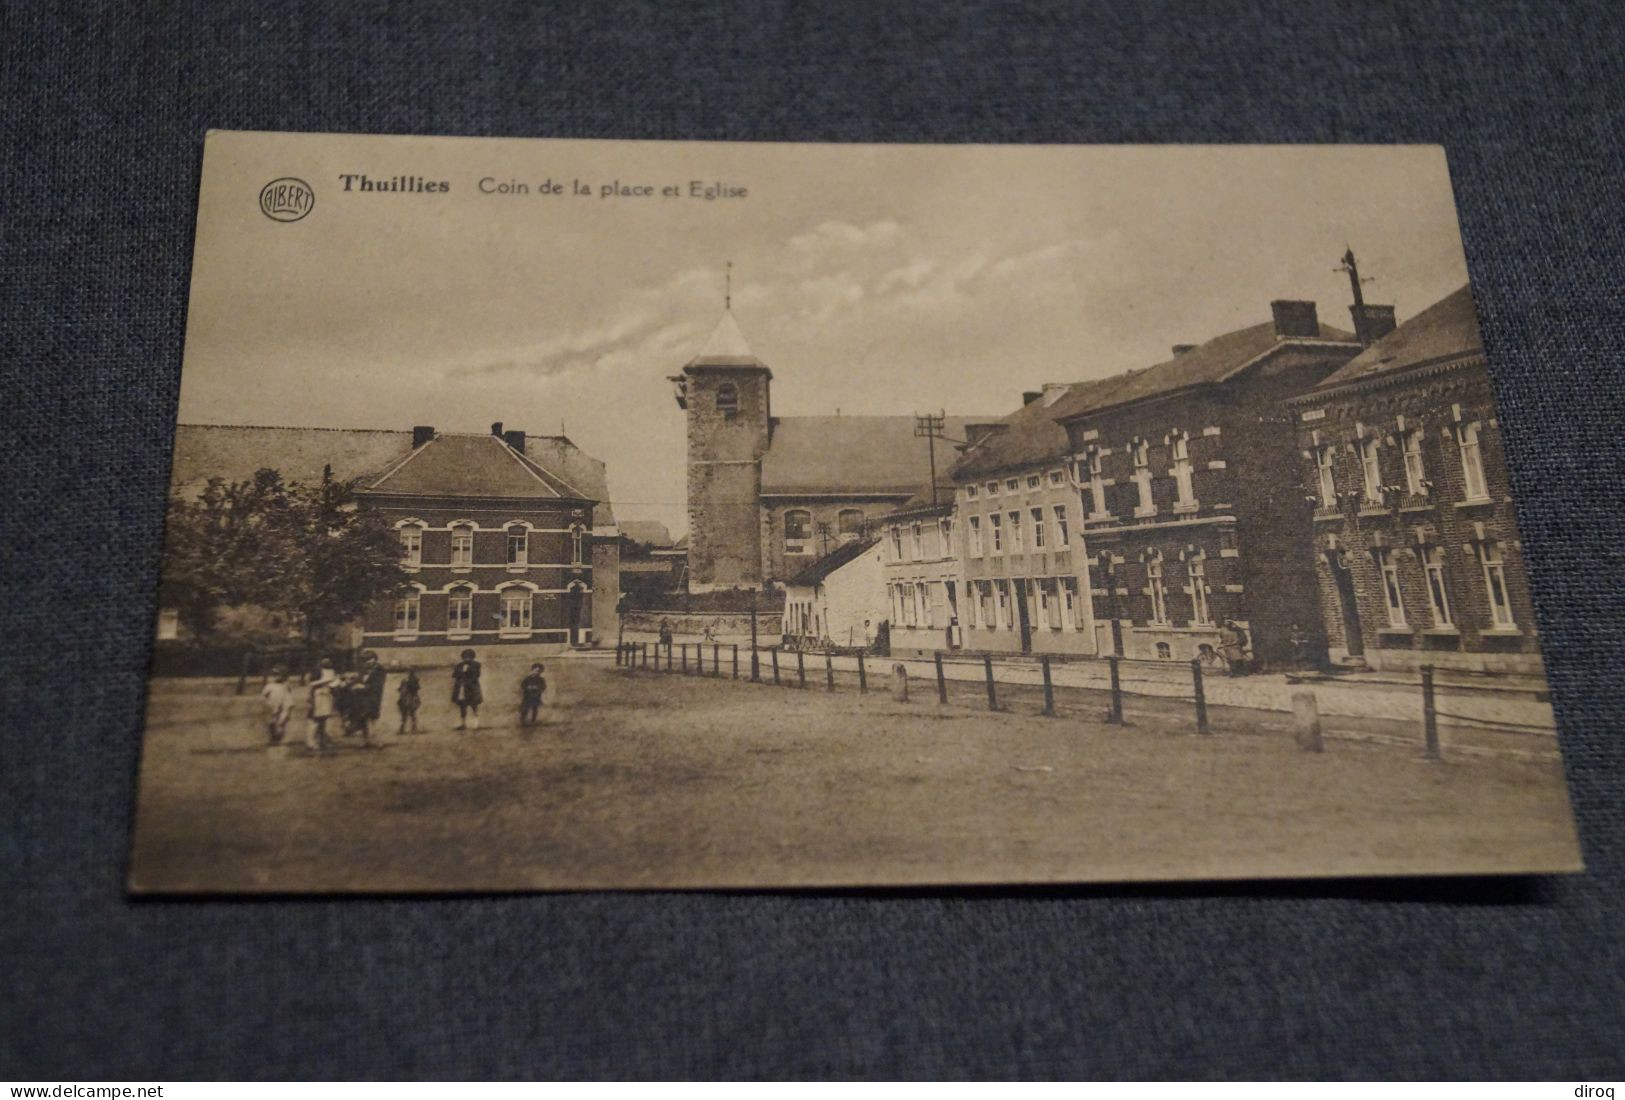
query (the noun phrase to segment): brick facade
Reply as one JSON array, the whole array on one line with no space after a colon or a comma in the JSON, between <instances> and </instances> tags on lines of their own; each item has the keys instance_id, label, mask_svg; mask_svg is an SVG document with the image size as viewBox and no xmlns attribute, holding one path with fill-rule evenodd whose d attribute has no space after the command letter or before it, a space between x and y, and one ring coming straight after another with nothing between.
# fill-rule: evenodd
<instances>
[{"instance_id":1,"label":"brick facade","mask_svg":"<svg viewBox=\"0 0 1625 1100\"><path fill-rule=\"evenodd\" d=\"M1288 664L1293 658L1293 630L1318 631L1320 604L1301 489L1288 472L1297 461L1297 449L1282 401L1310 389L1358 353L1359 345L1347 339L1303 339L1281 336L1277 344L1215 382L1070 416L1063 421L1079 463L1084 539L1094 567L1091 593L1101 652L1140 658L1190 659L1219 644L1219 624L1231 618L1247 631L1255 658L1265 666ZM1106 512L1099 511L1093 494L1097 468ZM1140 484L1148 479L1151 506L1142 508Z\"/></svg>"},{"instance_id":2,"label":"brick facade","mask_svg":"<svg viewBox=\"0 0 1625 1100\"><path fill-rule=\"evenodd\" d=\"M595 570L590 502L440 498L430 502L378 494L367 497L366 506L384 513L398 530L417 533L420 564L407 567L416 596L416 623L397 600L379 601L363 616L363 640L370 647L456 644L592 644L594 634ZM471 563L453 564L454 535L472 535ZM523 535L524 564L508 563L510 535ZM454 602L467 599L468 614L455 623L450 620Z\"/></svg>"},{"instance_id":3,"label":"brick facade","mask_svg":"<svg viewBox=\"0 0 1625 1100\"><path fill-rule=\"evenodd\" d=\"M1529 587L1488 375L1481 352L1466 348L1467 355L1311 394L1294 402L1303 497L1314 526L1313 556L1331 660L1363 662L1373 667L1411 669L1426 663L1476 671L1542 673ZM1333 493L1329 503L1323 491L1321 467L1328 464ZM1374 499L1367 490L1368 480L1379 489Z\"/></svg>"}]
</instances>

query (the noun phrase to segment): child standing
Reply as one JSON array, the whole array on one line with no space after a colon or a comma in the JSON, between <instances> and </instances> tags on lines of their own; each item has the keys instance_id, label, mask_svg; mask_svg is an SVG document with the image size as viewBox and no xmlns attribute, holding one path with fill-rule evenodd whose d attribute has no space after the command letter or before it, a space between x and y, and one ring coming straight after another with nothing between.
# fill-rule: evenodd
<instances>
[{"instance_id":1,"label":"child standing","mask_svg":"<svg viewBox=\"0 0 1625 1100\"><path fill-rule=\"evenodd\" d=\"M452 703L459 708L460 721L456 729L461 730L466 728L475 730L479 728L478 708L483 699L480 683L481 668L473 649L464 649L460 661L453 669Z\"/></svg>"},{"instance_id":2,"label":"child standing","mask_svg":"<svg viewBox=\"0 0 1625 1100\"><path fill-rule=\"evenodd\" d=\"M261 691L266 710L267 733L270 745L275 746L281 744L293 711L293 695L287 683L287 672L279 664L271 670L270 678Z\"/></svg>"},{"instance_id":3,"label":"child standing","mask_svg":"<svg viewBox=\"0 0 1625 1100\"><path fill-rule=\"evenodd\" d=\"M520 724L524 727L534 726L538 718L546 683L542 674L544 667L540 662L531 666L530 672L521 682Z\"/></svg>"},{"instance_id":4,"label":"child standing","mask_svg":"<svg viewBox=\"0 0 1625 1100\"><path fill-rule=\"evenodd\" d=\"M405 735L409 723L413 734L419 733L417 715L421 701L421 685L415 670L409 670L399 686L397 703L400 716L399 735Z\"/></svg>"},{"instance_id":5,"label":"child standing","mask_svg":"<svg viewBox=\"0 0 1625 1100\"><path fill-rule=\"evenodd\" d=\"M314 753L321 753L327 746L326 722L336 713L334 691L338 684L338 679L331 659L323 658L320 663L316 678L311 682L309 690L309 723L306 736L307 747Z\"/></svg>"}]
</instances>

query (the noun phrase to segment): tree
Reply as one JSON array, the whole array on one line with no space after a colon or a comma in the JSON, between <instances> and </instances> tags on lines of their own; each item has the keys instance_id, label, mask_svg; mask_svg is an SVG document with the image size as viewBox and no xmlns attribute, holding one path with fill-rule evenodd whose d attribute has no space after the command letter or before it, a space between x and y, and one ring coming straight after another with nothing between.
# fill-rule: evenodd
<instances>
[{"instance_id":1,"label":"tree","mask_svg":"<svg viewBox=\"0 0 1625 1100\"><path fill-rule=\"evenodd\" d=\"M263 469L244 482L211 479L196 499L172 497L161 587L163 603L176 608L181 620L200 641L215 632L221 609L254 605L301 621L307 640L322 640L335 627L360 615L371 602L399 593L406 583L397 535L379 515L362 508L351 483L334 481L328 473L315 485L285 484L277 470Z\"/></svg>"}]
</instances>

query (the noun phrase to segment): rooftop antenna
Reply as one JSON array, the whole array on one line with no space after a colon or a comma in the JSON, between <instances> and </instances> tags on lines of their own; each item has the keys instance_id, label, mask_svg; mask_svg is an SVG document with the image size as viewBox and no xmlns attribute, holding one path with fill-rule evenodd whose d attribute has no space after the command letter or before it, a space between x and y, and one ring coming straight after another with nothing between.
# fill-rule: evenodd
<instances>
[{"instance_id":1,"label":"rooftop antenna","mask_svg":"<svg viewBox=\"0 0 1625 1100\"><path fill-rule=\"evenodd\" d=\"M1353 295L1354 304L1357 310L1364 307L1362 283L1374 281L1370 278L1360 278L1355 257L1351 246L1346 246L1346 250L1339 267L1332 270L1346 273L1349 277Z\"/></svg>"}]
</instances>

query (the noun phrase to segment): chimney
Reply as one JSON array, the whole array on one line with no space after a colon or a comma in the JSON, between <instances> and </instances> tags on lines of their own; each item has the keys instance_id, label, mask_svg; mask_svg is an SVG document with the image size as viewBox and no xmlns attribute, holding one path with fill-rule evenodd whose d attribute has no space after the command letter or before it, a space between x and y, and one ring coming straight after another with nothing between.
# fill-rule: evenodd
<instances>
[{"instance_id":1,"label":"chimney","mask_svg":"<svg viewBox=\"0 0 1625 1100\"><path fill-rule=\"evenodd\" d=\"M491 426L490 433L492 436L499 437L503 436L503 423L499 421L500 422L493 422Z\"/></svg>"},{"instance_id":2,"label":"chimney","mask_svg":"<svg viewBox=\"0 0 1625 1100\"><path fill-rule=\"evenodd\" d=\"M509 430L504 432L502 438L509 447L523 455L526 449L526 432L522 430Z\"/></svg>"},{"instance_id":3,"label":"chimney","mask_svg":"<svg viewBox=\"0 0 1625 1100\"><path fill-rule=\"evenodd\" d=\"M1043 396L1046 406L1052 405L1071 389L1070 384L1060 383L1045 383L1042 388Z\"/></svg>"},{"instance_id":4,"label":"chimney","mask_svg":"<svg viewBox=\"0 0 1625 1100\"><path fill-rule=\"evenodd\" d=\"M1040 399L1043 395L1042 391L1025 391L1022 395L1022 402L1023 406L1029 405Z\"/></svg>"},{"instance_id":5,"label":"chimney","mask_svg":"<svg viewBox=\"0 0 1625 1100\"><path fill-rule=\"evenodd\" d=\"M1276 300L1271 302L1271 306L1277 338L1289 338L1300 337L1315 338L1320 336L1316 305L1314 301Z\"/></svg>"},{"instance_id":6,"label":"chimney","mask_svg":"<svg viewBox=\"0 0 1625 1100\"><path fill-rule=\"evenodd\" d=\"M1391 305L1376 305L1360 303L1350 307L1355 333L1362 346L1368 346L1392 332L1396 328L1395 307Z\"/></svg>"},{"instance_id":7,"label":"chimney","mask_svg":"<svg viewBox=\"0 0 1625 1100\"><path fill-rule=\"evenodd\" d=\"M421 425L412 427L412 448L415 450L422 447L435 438L435 430L432 426Z\"/></svg>"},{"instance_id":8,"label":"chimney","mask_svg":"<svg viewBox=\"0 0 1625 1100\"><path fill-rule=\"evenodd\" d=\"M1176 358L1189 352L1195 349L1197 345L1191 344L1177 344L1172 346L1172 354Z\"/></svg>"}]
</instances>

